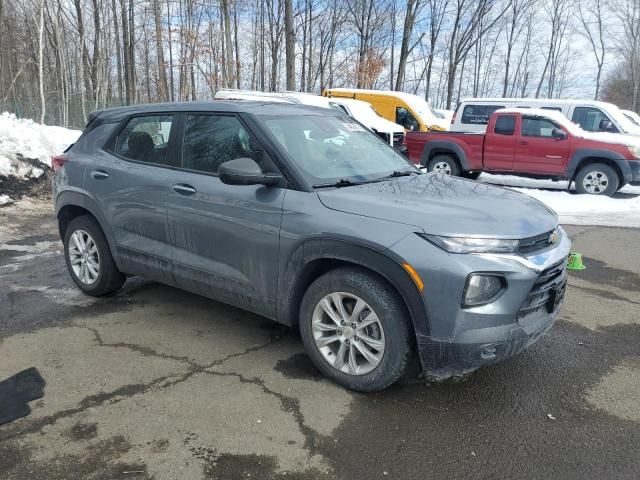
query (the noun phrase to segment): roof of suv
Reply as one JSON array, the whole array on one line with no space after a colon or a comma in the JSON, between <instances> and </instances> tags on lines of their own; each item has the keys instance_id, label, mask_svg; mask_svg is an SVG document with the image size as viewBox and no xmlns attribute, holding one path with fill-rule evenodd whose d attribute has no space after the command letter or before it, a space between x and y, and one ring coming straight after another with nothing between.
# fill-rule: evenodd
<instances>
[{"instance_id":1,"label":"roof of suv","mask_svg":"<svg viewBox=\"0 0 640 480\"><path fill-rule=\"evenodd\" d=\"M184 102L145 104L118 107L95 111L90 114L91 120L99 115L101 122L116 122L131 115L178 112L221 112L244 113L259 115L317 115L333 116L340 115L339 111L306 105L263 101L235 101L222 100L220 101L194 102Z\"/></svg>"}]
</instances>

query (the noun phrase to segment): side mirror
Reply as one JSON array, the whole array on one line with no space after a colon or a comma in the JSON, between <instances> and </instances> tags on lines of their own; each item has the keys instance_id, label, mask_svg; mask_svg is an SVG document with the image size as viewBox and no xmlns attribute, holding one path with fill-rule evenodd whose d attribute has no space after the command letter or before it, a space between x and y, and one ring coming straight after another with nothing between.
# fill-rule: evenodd
<instances>
[{"instance_id":1,"label":"side mirror","mask_svg":"<svg viewBox=\"0 0 640 480\"><path fill-rule=\"evenodd\" d=\"M220 179L223 183L231 185L274 185L278 183L282 180L282 176L278 174L268 173L263 172L261 168L253 159L247 158L237 158L239 159L230 160L220 165L218 172Z\"/></svg>"},{"instance_id":2,"label":"side mirror","mask_svg":"<svg viewBox=\"0 0 640 480\"><path fill-rule=\"evenodd\" d=\"M552 137L559 140L566 139L567 135L565 131L559 128L554 128L552 131Z\"/></svg>"},{"instance_id":3,"label":"side mirror","mask_svg":"<svg viewBox=\"0 0 640 480\"><path fill-rule=\"evenodd\" d=\"M599 126L599 130L605 132L611 132L614 128L614 127L611 121L604 119L600 121Z\"/></svg>"}]
</instances>

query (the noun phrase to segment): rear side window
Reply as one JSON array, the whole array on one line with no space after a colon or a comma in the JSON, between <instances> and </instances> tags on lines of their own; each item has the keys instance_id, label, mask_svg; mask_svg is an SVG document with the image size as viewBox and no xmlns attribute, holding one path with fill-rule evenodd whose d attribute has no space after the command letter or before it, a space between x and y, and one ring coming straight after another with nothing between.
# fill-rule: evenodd
<instances>
[{"instance_id":1,"label":"rear side window","mask_svg":"<svg viewBox=\"0 0 640 480\"><path fill-rule=\"evenodd\" d=\"M187 169L216 174L220 165L227 161L244 157L254 159L265 171L269 171L265 152L255 139L235 116L209 115L201 115L193 114L187 116L185 126L182 150L182 167Z\"/></svg>"},{"instance_id":2,"label":"rear side window","mask_svg":"<svg viewBox=\"0 0 640 480\"><path fill-rule=\"evenodd\" d=\"M592 107L576 107L573 112L572 121L580 126L583 130L595 132L601 131L601 122L610 120L600 109ZM614 125L612 132L618 132Z\"/></svg>"},{"instance_id":3,"label":"rear side window","mask_svg":"<svg viewBox=\"0 0 640 480\"><path fill-rule=\"evenodd\" d=\"M169 150L169 141L173 125L173 115L155 115L153 116L143 116L131 118L116 138L113 144L109 150L128 159L143 162L164 165L172 165L172 160Z\"/></svg>"},{"instance_id":4,"label":"rear side window","mask_svg":"<svg viewBox=\"0 0 640 480\"><path fill-rule=\"evenodd\" d=\"M513 135L515 131L516 117L513 115L498 115L494 129L494 134L505 135Z\"/></svg>"},{"instance_id":5,"label":"rear side window","mask_svg":"<svg viewBox=\"0 0 640 480\"><path fill-rule=\"evenodd\" d=\"M466 105L463 110L461 118L461 123L465 124L480 125L487 125L490 116L497 110L504 108L502 105Z\"/></svg>"}]
</instances>

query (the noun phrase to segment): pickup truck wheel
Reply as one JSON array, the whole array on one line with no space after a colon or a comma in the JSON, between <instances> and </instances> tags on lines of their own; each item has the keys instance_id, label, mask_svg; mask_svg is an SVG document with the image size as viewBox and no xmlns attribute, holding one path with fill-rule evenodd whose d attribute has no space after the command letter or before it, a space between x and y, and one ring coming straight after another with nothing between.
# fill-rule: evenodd
<instances>
[{"instance_id":1,"label":"pickup truck wheel","mask_svg":"<svg viewBox=\"0 0 640 480\"><path fill-rule=\"evenodd\" d=\"M457 160L447 155L435 155L429 162L427 166L428 172L448 174L449 175L458 176L460 173L460 167Z\"/></svg>"},{"instance_id":2,"label":"pickup truck wheel","mask_svg":"<svg viewBox=\"0 0 640 480\"><path fill-rule=\"evenodd\" d=\"M617 173L608 165L600 163L593 163L580 169L576 177L575 181L577 192L583 194L589 194L611 196L618 190L619 180Z\"/></svg>"},{"instance_id":3,"label":"pickup truck wheel","mask_svg":"<svg viewBox=\"0 0 640 480\"><path fill-rule=\"evenodd\" d=\"M76 284L84 293L93 296L102 296L118 290L126 280L126 276L119 271L113 259L106 239L99 225L90 216L79 216L71 221L66 230L63 241L65 257L69 273Z\"/></svg>"},{"instance_id":4,"label":"pickup truck wheel","mask_svg":"<svg viewBox=\"0 0 640 480\"><path fill-rule=\"evenodd\" d=\"M366 392L382 390L395 382L405 373L411 352L409 320L402 301L384 280L362 268L340 268L331 271L315 280L306 292L302 302L300 316L300 331L306 351L317 368L326 376L335 382L351 390Z\"/></svg>"}]
</instances>

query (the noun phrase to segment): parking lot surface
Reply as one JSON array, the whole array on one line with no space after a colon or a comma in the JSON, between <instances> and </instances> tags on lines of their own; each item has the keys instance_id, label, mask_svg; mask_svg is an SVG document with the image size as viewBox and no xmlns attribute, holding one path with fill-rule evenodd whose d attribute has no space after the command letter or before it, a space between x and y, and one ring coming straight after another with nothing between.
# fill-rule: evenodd
<instances>
[{"instance_id":1,"label":"parking lot surface","mask_svg":"<svg viewBox=\"0 0 640 480\"><path fill-rule=\"evenodd\" d=\"M462 382L427 386L415 373L388 390L375 394L356 394L337 387L321 377L303 353L299 333L252 314L166 286L136 278L129 279L123 290L114 296L97 299L85 296L75 287L67 273L50 200L24 200L0 210L0 380L35 365L47 382L44 398L31 403L31 415L0 427L0 479L258 479L593 478L640 478L640 230L597 227L566 227L588 268L570 275L568 295L558 322L541 341L517 357L473 374Z\"/></svg>"}]
</instances>

